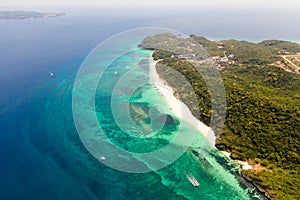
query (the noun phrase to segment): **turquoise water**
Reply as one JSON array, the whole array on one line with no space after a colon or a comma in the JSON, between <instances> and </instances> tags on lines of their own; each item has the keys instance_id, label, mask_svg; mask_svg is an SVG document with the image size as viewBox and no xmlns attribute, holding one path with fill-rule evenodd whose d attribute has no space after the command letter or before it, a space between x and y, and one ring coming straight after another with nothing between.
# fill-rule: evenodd
<instances>
[{"instance_id":1,"label":"turquoise water","mask_svg":"<svg viewBox=\"0 0 300 200\"><path fill-rule=\"evenodd\" d=\"M134 172L151 171L145 174L125 174L135 179L129 182L126 178L118 179L118 185L127 184L131 188L139 188L140 192L136 194L127 194L126 198L131 199L139 198L146 199L153 194L158 193L162 196L157 199L256 199L263 198L248 184L239 175L238 166L229 160L221 153L209 145L203 135L190 124L183 119L175 117L164 98L151 83L149 75L149 65L153 61L151 57L153 52L136 48L132 51L125 53L109 64L107 68L103 69L100 74L83 75L74 88L73 99L75 95L77 101L79 118L87 123L76 124L82 139L89 151L93 153L96 159L103 155L107 158L102 163L116 169ZM97 76L101 76L97 88L95 97L95 108L91 105L86 105L85 101L91 91L90 80L96 80ZM193 187L186 177L186 173L193 174L200 183L200 187ZM98 124L93 122L92 112L96 113ZM89 61L99 66L105 66L105 63ZM155 154L148 155L149 152L157 152L160 148L164 150ZM173 148L163 149L172 142ZM170 123L165 122L167 116L172 119ZM107 143L114 147L103 147ZM160 166L167 166L161 170ZM150 190L149 185L155 188ZM100 126L102 131L98 132ZM114 146L119 150L116 152ZM161 116L166 117L161 120ZM179 135L179 139L174 139ZM193 142L187 146L191 140ZM134 164L130 165L131 160Z\"/></svg>"},{"instance_id":2,"label":"turquoise water","mask_svg":"<svg viewBox=\"0 0 300 200\"><path fill-rule=\"evenodd\" d=\"M196 140L179 159L162 169L146 173L128 173L116 170L107 166L115 155L104 154L107 158L104 165L88 152L79 137L74 123L72 107L72 97L74 80L78 69L87 53L98 43L111 35L128 28L129 23L132 27L145 26L145 20L138 21L131 19L109 21L105 18L97 17L84 18L71 16L61 18L54 18L45 20L5 21L0 22L3 29L0 34L1 47L0 80L0 125L1 129L0 140L0 160L1 164L0 199L154 199L250 199L255 194L255 190L241 178L236 165L226 159L222 154L206 145L204 138L187 123L173 116L164 100L150 84L143 86L125 99L132 104L130 116L133 120L127 127L121 123L121 127L125 129L124 134L115 125L110 112L111 105L110 101L104 98L103 88L116 84L115 80L121 78L125 72L136 67L131 74L134 80L137 75L143 80L147 79L147 70L151 52L138 50L122 56L113 63L109 64L102 60L97 61L99 68L109 66L107 70L107 82L104 78L98 84L94 112L98 118L94 126L90 126L85 129L92 140L98 139L97 131L99 125L106 130L104 142L108 141L121 149L139 153L151 152L165 147L179 130L188 134L197 135ZM153 123L151 119L163 114L171 114L174 119L174 124L162 127L163 123L159 121ZM192 173L200 183L199 189L194 187L186 180L185 172ZM139 41L127 40L116 44L119 48L126 42L135 47ZM169 164L168 157L159 158L157 164ZM149 158L135 156L134 160L147 163ZM123 99L114 95L115 109ZM119 156L116 160L123 164L127 161L127 157ZM79 87L83 93L83 98L89 92L87 87ZM152 170L156 165L144 165L139 166ZM112 79L111 75L117 69L119 77ZM84 78L87 81L100 74L93 74ZM49 71L54 72L56 77L49 77ZM88 122L90 116L86 115L82 118ZM178 148L173 148L178 153L185 152ZM145 69L139 69L142 60ZM87 112L88 108L82 108L82 113ZM109 50L104 56L110 57ZM149 118L147 110L151 111ZM140 132L140 126L145 129Z\"/></svg>"}]
</instances>

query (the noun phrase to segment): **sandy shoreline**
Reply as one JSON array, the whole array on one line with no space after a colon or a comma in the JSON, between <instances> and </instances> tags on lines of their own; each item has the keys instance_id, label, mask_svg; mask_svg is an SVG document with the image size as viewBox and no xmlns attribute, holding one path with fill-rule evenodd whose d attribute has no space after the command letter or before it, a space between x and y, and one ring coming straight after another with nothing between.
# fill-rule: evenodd
<instances>
[{"instance_id":1,"label":"sandy shoreline","mask_svg":"<svg viewBox=\"0 0 300 200\"><path fill-rule=\"evenodd\" d=\"M188 107L182 102L175 97L173 96L174 92L172 88L166 84L166 82L160 78L156 70L156 69L155 65L160 61L155 61L150 63L150 78L152 83L164 97L166 100L173 114L187 122L200 131L212 146L215 147L215 144L216 138L212 129L199 120L195 117L192 114Z\"/></svg>"},{"instance_id":2,"label":"sandy shoreline","mask_svg":"<svg viewBox=\"0 0 300 200\"><path fill-rule=\"evenodd\" d=\"M160 78L156 70L156 64L160 61L152 61L150 64L150 71L149 69L150 74L150 78L152 83L164 97L166 100L173 114L178 117L182 119L183 119L189 123L202 133L204 136L213 147L215 147L215 144L216 138L212 129L199 120L195 117L192 114L188 107L174 96L174 90L169 86L168 86L166 82ZM247 161L233 160L240 165L243 170L249 170L254 168L247 162ZM225 151L221 151L224 155L230 159L230 153Z\"/></svg>"}]
</instances>

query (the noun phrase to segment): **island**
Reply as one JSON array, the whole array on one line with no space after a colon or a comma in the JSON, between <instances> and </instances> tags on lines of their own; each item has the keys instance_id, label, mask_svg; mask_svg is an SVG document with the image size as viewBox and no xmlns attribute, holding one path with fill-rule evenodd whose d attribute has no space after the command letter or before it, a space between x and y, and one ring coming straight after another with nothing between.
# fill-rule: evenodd
<instances>
[{"instance_id":1,"label":"island","mask_svg":"<svg viewBox=\"0 0 300 200\"><path fill-rule=\"evenodd\" d=\"M267 40L256 43L244 41L230 40L212 41L200 36L191 35L185 39L167 32L147 37L138 45L141 48L155 51L152 56L156 63L156 70L160 78L173 89L175 96L187 105L195 117L209 126L213 111L211 107L210 92L203 77L197 70L215 68L221 74L225 89L227 102L225 123L224 127L216 126L210 128L221 134L217 135L216 147L242 166L241 172L244 178L254 185L270 199L298 199L300 184L300 105L300 44L291 42L276 40ZM198 98L198 105L190 100L187 85L178 83L180 79L175 76L179 73L189 82Z\"/></svg>"},{"instance_id":2,"label":"island","mask_svg":"<svg viewBox=\"0 0 300 200\"><path fill-rule=\"evenodd\" d=\"M44 18L57 17L65 15L65 13L46 12L41 12L29 11L0 11L0 20L4 20L19 19L29 19L40 18Z\"/></svg>"}]
</instances>

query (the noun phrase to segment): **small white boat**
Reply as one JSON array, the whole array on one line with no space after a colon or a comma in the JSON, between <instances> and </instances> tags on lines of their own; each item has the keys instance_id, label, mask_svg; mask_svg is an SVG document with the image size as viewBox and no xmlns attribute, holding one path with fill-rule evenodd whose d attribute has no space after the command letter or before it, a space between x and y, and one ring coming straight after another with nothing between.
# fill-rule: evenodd
<instances>
[{"instance_id":1,"label":"small white boat","mask_svg":"<svg viewBox=\"0 0 300 200\"><path fill-rule=\"evenodd\" d=\"M194 187L198 187L200 184L199 183L193 175L189 174L186 173L186 176L189 181Z\"/></svg>"},{"instance_id":2,"label":"small white boat","mask_svg":"<svg viewBox=\"0 0 300 200\"><path fill-rule=\"evenodd\" d=\"M54 73L50 72L49 74L52 78L54 75Z\"/></svg>"},{"instance_id":3,"label":"small white boat","mask_svg":"<svg viewBox=\"0 0 300 200\"><path fill-rule=\"evenodd\" d=\"M103 156L100 156L99 159L101 161L105 161L107 159Z\"/></svg>"}]
</instances>

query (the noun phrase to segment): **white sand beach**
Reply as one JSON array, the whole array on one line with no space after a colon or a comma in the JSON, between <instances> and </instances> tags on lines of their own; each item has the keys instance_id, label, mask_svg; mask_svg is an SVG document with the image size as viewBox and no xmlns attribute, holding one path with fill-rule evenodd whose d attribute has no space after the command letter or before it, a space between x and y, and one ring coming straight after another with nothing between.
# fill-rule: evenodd
<instances>
[{"instance_id":1,"label":"white sand beach","mask_svg":"<svg viewBox=\"0 0 300 200\"><path fill-rule=\"evenodd\" d=\"M179 100L173 95L174 93L173 89L169 86L168 86L164 80L160 79L159 75L157 73L155 66L159 61L155 61L150 63L150 78L153 84L164 97L166 100L173 114L178 117L189 123L201 132L207 139L210 144L214 147L216 138L214 133L211 128L206 125L195 117L194 117L189 109L184 103Z\"/></svg>"},{"instance_id":2,"label":"white sand beach","mask_svg":"<svg viewBox=\"0 0 300 200\"><path fill-rule=\"evenodd\" d=\"M244 170L250 170L254 168L246 161L235 160L242 168Z\"/></svg>"},{"instance_id":3,"label":"white sand beach","mask_svg":"<svg viewBox=\"0 0 300 200\"><path fill-rule=\"evenodd\" d=\"M164 97L166 100L173 114L189 123L201 132L207 139L210 144L214 147L216 138L212 129L199 120L195 117L194 117L189 109L184 103L179 100L173 95L174 93L173 89L169 86L168 86L166 82L160 78L156 70L155 65L160 61L155 61L150 64L150 78L152 83ZM249 170L254 168L246 161L235 160L233 160L236 162L241 166L243 170ZM230 159L230 153L225 151L222 151L223 154Z\"/></svg>"}]
</instances>

